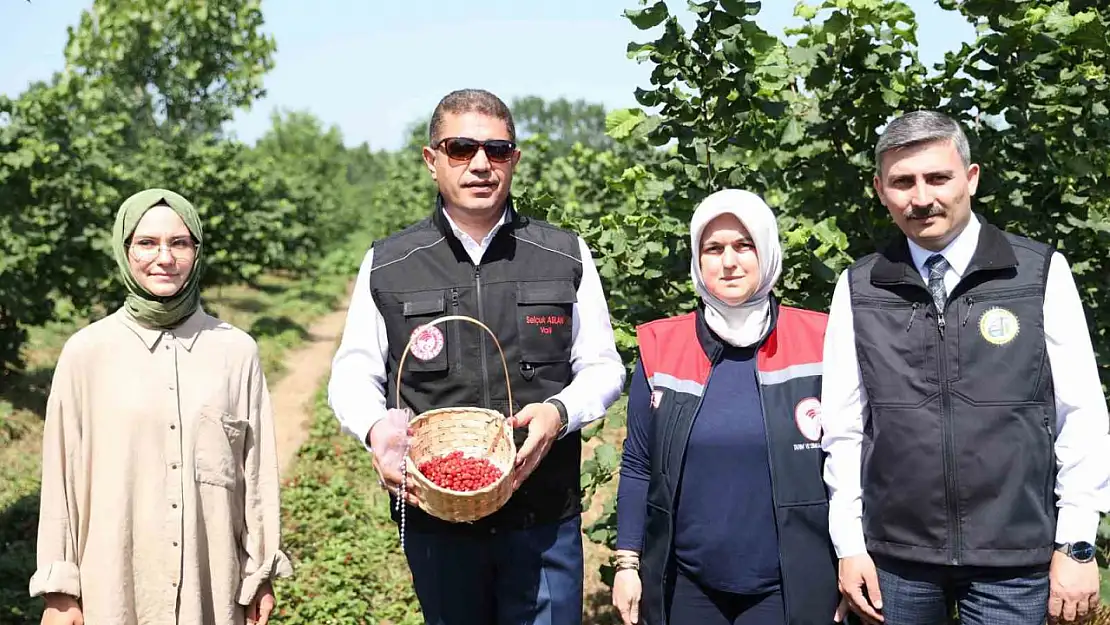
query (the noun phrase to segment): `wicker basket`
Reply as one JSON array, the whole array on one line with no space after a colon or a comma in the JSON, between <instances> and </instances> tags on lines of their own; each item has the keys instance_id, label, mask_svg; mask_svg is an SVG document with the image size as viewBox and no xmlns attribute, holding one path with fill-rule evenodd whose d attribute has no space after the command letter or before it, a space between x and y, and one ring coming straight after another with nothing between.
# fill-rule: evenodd
<instances>
[{"instance_id":1,"label":"wicker basket","mask_svg":"<svg viewBox=\"0 0 1110 625\"><path fill-rule=\"evenodd\" d=\"M501 508L511 496L516 452L512 431L501 412L475 407L449 407L430 410L415 417L410 423L411 434L409 453L406 459L408 487L421 501L420 508L431 515L448 522L471 522L487 516ZM468 456L486 458L503 473L501 477L491 485L475 491L464 492L449 490L437 485L420 472L419 467L424 461L459 450ZM466 321L478 325L491 336L501 356L508 396L509 416L512 417L512 394L507 365L501 347L492 331L479 321L463 315L450 315L435 319L422 327L426 328L450 321ZM396 406L401 406L400 398L401 378L405 361L414 340L420 333L414 331L398 364Z\"/></svg>"},{"instance_id":2,"label":"wicker basket","mask_svg":"<svg viewBox=\"0 0 1110 625\"><path fill-rule=\"evenodd\" d=\"M1088 625L1110 625L1110 607L1102 603L1094 612L1093 616L1087 621Z\"/></svg>"}]
</instances>

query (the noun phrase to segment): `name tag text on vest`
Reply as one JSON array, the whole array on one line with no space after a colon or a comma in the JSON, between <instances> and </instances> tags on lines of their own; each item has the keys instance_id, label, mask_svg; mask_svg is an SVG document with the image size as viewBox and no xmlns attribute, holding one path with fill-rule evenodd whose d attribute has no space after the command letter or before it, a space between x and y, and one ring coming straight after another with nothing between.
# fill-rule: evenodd
<instances>
[{"instance_id":1,"label":"name tag text on vest","mask_svg":"<svg viewBox=\"0 0 1110 625\"><path fill-rule=\"evenodd\" d=\"M542 334L552 334L554 329L550 326L563 325L566 323L566 315L526 315L525 322L529 325L537 325L541 326L539 329Z\"/></svg>"}]
</instances>

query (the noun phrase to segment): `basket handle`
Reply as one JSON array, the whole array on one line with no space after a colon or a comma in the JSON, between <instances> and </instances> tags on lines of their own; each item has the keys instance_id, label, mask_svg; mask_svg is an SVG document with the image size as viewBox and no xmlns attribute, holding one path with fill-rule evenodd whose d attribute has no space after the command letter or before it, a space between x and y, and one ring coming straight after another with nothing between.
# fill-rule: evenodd
<instances>
[{"instance_id":1,"label":"basket handle","mask_svg":"<svg viewBox=\"0 0 1110 625\"><path fill-rule=\"evenodd\" d=\"M503 351L495 335L486 325L474 318L463 315L448 315L437 318L430 322L418 327L418 330L435 326L450 321L464 321L472 323L482 328L489 334L498 350L503 367L508 398L508 404L509 418L512 419L514 414L511 386L507 365ZM395 406L400 407L401 378L406 357L409 353L413 340L421 333L418 331L411 334L399 362L396 383L396 393Z\"/></svg>"}]
</instances>

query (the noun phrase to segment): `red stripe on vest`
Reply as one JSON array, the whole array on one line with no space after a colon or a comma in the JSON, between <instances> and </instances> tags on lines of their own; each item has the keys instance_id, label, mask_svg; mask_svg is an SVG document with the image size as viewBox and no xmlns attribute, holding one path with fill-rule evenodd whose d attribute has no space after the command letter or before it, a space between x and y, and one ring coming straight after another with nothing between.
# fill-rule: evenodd
<instances>
[{"instance_id":1,"label":"red stripe on vest","mask_svg":"<svg viewBox=\"0 0 1110 625\"><path fill-rule=\"evenodd\" d=\"M662 372L679 379L695 381L703 385L707 382L711 367L711 363L697 341L695 312L648 322L637 327L637 335L641 358L646 377L650 383L655 373Z\"/></svg>"},{"instance_id":2,"label":"red stripe on vest","mask_svg":"<svg viewBox=\"0 0 1110 625\"><path fill-rule=\"evenodd\" d=\"M636 327L642 366L649 383L655 373L664 373L676 378L706 384L712 365L697 339L695 312L652 321ZM775 330L761 348L758 355L757 367L760 372L778 371L796 365L820 363L822 359L824 334L827 324L827 314L784 306L780 306ZM780 344L779 337L784 332L791 338L787 345Z\"/></svg>"},{"instance_id":3,"label":"red stripe on vest","mask_svg":"<svg viewBox=\"0 0 1110 625\"><path fill-rule=\"evenodd\" d=\"M821 363L823 358L823 344L828 318L828 314L783 306L780 306L776 329L760 349L757 364L758 371L766 373L778 371L797 365ZM785 332L790 338L789 349L781 349L779 336Z\"/></svg>"}]
</instances>

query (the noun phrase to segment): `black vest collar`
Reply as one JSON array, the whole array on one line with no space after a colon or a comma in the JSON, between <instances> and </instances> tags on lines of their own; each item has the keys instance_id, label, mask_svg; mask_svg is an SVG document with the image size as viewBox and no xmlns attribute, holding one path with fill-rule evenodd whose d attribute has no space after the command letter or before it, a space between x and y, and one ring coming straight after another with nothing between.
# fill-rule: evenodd
<instances>
[{"instance_id":1,"label":"black vest collar","mask_svg":"<svg viewBox=\"0 0 1110 625\"><path fill-rule=\"evenodd\" d=\"M433 223L441 234L449 239L457 239L445 215L444 201L442 195L437 193L433 214L431 217ZM498 237L507 230L516 230L525 227L529 219L516 211L511 198L507 198L505 206L509 213L509 219L498 232Z\"/></svg>"},{"instance_id":2,"label":"black vest collar","mask_svg":"<svg viewBox=\"0 0 1110 625\"><path fill-rule=\"evenodd\" d=\"M506 203L506 208L509 212L509 221L501 226L483 257L483 263L493 259L511 255L507 241L511 241L510 234L514 231L524 228L528 223L528 218L516 211L510 198ZM458 262L472 263L470 257L455 234L446 218L444 211L444 204L442 195L437 193L434 210L431 220L436 228L445 239Z\"/></svg>"},{"instance_id":3,"label":"black vest collar","mask_svg":"<svg viewBox=\"0 0 1110 625\"><path fill-rule=\"evenodd\" d=\"M989 271L1017 267L1017 258L1012 246L1002 231L987 222L979 215L972 216L980 221L981 227L976 248L967 270L963 275L967 276L977 271ZM903 235L882 251L871 272L871 283L875 285L889 285L904 284L924 286L924 282L914 263L910 252L907 238Z\"/></svg>"}]
</instances>

